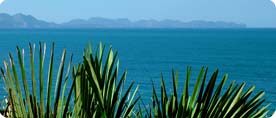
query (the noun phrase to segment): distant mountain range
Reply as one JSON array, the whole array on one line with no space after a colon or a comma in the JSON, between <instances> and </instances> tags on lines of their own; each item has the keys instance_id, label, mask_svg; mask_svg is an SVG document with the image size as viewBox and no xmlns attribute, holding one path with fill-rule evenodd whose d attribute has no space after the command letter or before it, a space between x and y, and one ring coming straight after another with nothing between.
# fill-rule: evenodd
<instances>
[{"instance_id":1,"label":"distant mountain range","mask_svg":"<svg viewBox=\"0 0 276 118\"><path fill-rule=\"evenodd\" d=\"M74 19L68 22L58 24L53 22L49 22L41 20L39 20L34 17L30 15L18 14L12 15L1 13L0 14L0 29L23 29L56 28L244 28L247 26L244 24L240 24L231 22L215 21L217 22L209 21L202 21L200 20L187 22L183 22L175 20L164 20L160 21L154 20L147 20L131 21L127 19L111 19L96 17L91 18L87 20L81 19Z\"/></svg>"}]
</instances>

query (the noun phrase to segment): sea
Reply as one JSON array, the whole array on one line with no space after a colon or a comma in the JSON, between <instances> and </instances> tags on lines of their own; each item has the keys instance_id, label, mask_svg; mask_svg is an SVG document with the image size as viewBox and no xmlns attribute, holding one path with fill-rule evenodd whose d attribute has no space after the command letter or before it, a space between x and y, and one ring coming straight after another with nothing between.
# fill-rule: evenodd
<instances>
[{"instance_id":1,"label":"sea","mask_svg":"<svg viewBox=\"0 0 276 118\"><path fill-rule=\"evenodd\" d=\"M47 76L48 62L52 43L55 44L54 78L56 76L62 51L66 48L67 54L67 59L66 64L67 66L70 55L73 54L73 63L75 66L82 61L84 48L90 43L95 50L100 42L106 47L105 54L112 47L113 51L118 51L118 58L120 63L119 70L119 76L121 76L123 71L127 71L126 88L131 82L135 82L135 86L139 86L138 95L142 96L142 100L146 101L150 101L152 96L152 82L159 92L160 88L160 78L163 74L167 89L172 94L172 69L178 72L179 78L179 92L181 93L186 77L186 70L189 65L192 69L192 74L190 84L190 91L192 90L197 76L202 67L208 67L208 78L217 69L219 70L218 83L226 73L228 78L225 88L233 81L239 84L246 83L246 88L255 85L255 94L260 91L265 91L264 99L266 100L265 104L271 103L269 108L271 112L275 111L276 105L276 29L263 29L245 28L243 29L14 29L0 30L0 66L3 67L3 60L9 61L8 54L11 53L15 59L18 66L16 45L25 50L25 62L26 68L29 68L29 61L28 49L29 43L35 44L36 56L36 67L38 64L38 48L39 42L47 44L45 63L45 77ZM0 81L0 94L1 98L8 95L2 78ZM31 86L30 73L29 69L27 70L28 82Z\"/></svg>"}]
</instances>

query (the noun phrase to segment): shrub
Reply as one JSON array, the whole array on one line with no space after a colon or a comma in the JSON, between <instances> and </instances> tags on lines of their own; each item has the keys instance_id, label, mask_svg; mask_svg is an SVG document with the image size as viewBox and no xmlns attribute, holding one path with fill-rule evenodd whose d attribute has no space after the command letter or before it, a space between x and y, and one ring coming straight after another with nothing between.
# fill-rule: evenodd
<instances>
[{"instance_id":1,"label":"shrub","mask_svg":"<svg viewBox=\"0 0 276 118\"><path fill-rule=\"evenodd\" d=\"M206 79L208 69L202 68L197 78L191 96L189 93L189 83L191 76L191 67L187 67L187 73L185 83L181 94L178 93L178 74L172 71L173 93L168 95L163 76L161 76L161 88L159 97L153 83L152 105L149 110L143 111L140 105L136 109L137 103L140 99L140 96L136 96L138 89L133 82L124 90L124 84L126 80L126 70L118 79L119 63L117 59L117 52L113 52L111 47L106 55L104 55L105 48L100 44L95 53L91 46L85 49L81 63L73 67L72 78L70 79L70 70L72 63L72 55L66 69L65 64L66 51L64 50L61 56L60 66L58 70L53 95L52 93L54 66L54 43L52 46L47 75L47 87L44 87L44 62L46 50L46 44L39 43L38 68L37 70L35 64L34 48L29 43L30 61L30 76L27 75L24 59L25 56L24 51L17 47L17 58L19 66L15 62L11 54L9 54L10 63L4 62L4 68L1 68L2 78L4 78L5 85L9 95L9 100L10 106L5 108L12 108L8 111L9 117L38 117L42 118L55 117L105 117L109 118L130 117L176 117L180 118L184 117L191 118L212 117L216 118L227 117L264 117L268 113L267 109L268 105L264 106L263 91L253 95L254 85L245 90L245 82L240 85L233 82L225 88L224 88L228 75L224 76L217 86L216 83L218 76L218 69L213 73L210 79ZM28 86L27 79L31 79L31 85ZM20 69L21 76L18 75L18 69ZM35 86L38 78L39 86ZM69 82L72 86L68 86ZM31 92L29 88L33 88ZM138 112L134 112L135 108Z\"/></svg>"},{"instance_id":2,"label":"shrub","mask_svg":"<svg viewBox=\"0 0 276 118\"><path fill-rule=\"evenodd\" d=\"M47 117L66 117L68 110L70 99L72 93L72 89L69 94L65 96L65 92L64 91L67 86L66 84L70 73L70 68L72 60L72 55L67 70L65 77L64 74L65 70L64 66L66 54L65 50L63 51L61 59L59 68L57 73L55 91L54 97L53 98L52 89L53 74L54 68L53 69L54 57L54 45L53 43L49 61L48 76L47 78L44 78L44 62L46 50L46 43L43 47L39 42L39 54L38 59L39 65L38 72L39 87L36 86L36 76L35 59L34 53L35 47L33 48L31 44L29 44L30 54L30 69L31 75L27 76L24 59L25 56L24 51L17 47L17 52L18 60L21 74L21 78L17 73L18 67L15 62L11 54L9 54L9 58L10 62L9 65L5 60L4 63L5 69L1 68L1 70L9 96L9 101L11 105L12 110L10 111L11 117L21 117L28 118L26 117L34 118L38 117L42 118ZM48 79L46 90L48 91L44 91L44 79ZM32 86L28 85L27 78L31 78ZM22 90L20 83L19 77L22 80L24 89ZM74 82L70 88L73 89L74 87ZM30 92L29 88L32 88L32 92ZM62 85L63 81L65 84ZM44 106L46 102L46 107ZM63 104L66 103L66 105Z\"/></svg>"},{"instance_id":3,"label":"shrub","mask_svg":"<svg viewBox=\"0 0 276 118\"><path fill-rule=\"evenodd\" d=\"M130 92L135 84L132 82L125 92L123 91L124 85L126 78L126 71L124 71L120 79L118 78L119 64L118 60L116 64L117 51L114 55L111 47L107 55L105 60L104 57L104 49L101 44L100 44L95 54L90 46L86 50L83 57L83 62L78 68L74 70L74 75L76 76L75 101L77 101L75 106L79 111L75 111L77 117L106 117L108 118L130 117L133 110L135 106L139 99L139 97L135 97L138 87L136 87L132 95ZM127 98L130 97L130 99Z\"/></svg>"},{"instance_id":4,"label":"shrub","mask_svg":"<svg viewBox=\"0 0 276 118\"><path fill-rule=\"evenodd\" d=\"M203 117L210 118L236 118L259 117L264 117L268 113L267 106L269 105L263 106L262 105L264 101L262 97L265 93L262 91L253 96L251 96L255 87L256 86L252 86L248 89L244 91L245 83L239 85L233 82L225 90L224 86L228 76L226 74L217 86L215 86L217 79L218 73L218 69L213 73L209 81L206 80L207 72L208 69L202 68L199 74L194 87L193 91L191 95L189 95L189 83L191 76L191 68L187 67L187 73L184 88L181 95L178 94L178 74L173 71L172 70L173 92L171 95L167 92L163 77L161 77L161 96L157 96L157 93L153 84L153 113L147 117L159 117L166 118L164 117L191 118L199 118ZM207 83L207 85L204 84Z\"/></svg>"}]
</instances>

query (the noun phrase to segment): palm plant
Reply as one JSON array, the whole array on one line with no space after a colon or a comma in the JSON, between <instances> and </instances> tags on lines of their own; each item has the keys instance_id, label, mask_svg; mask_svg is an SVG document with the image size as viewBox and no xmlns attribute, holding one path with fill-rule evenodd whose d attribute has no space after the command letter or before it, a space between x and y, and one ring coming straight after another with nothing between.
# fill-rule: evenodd
<instances>
[{"instance_id":1,"label":"palm plant","mask_svg":"<svg viewBox=\"0 0 276 118\"><path fill-rule=\"evenodd\" d=\"M117 56L117 51L114 55L112 48L110 48L108 54L104 56L104 48L101 43L97 49L96 53L94 53L91 46L90 46L85 50L83 58L83 63L76 68L75 67L73 71L75 78L76 86L74 90L75 94L76 101L74 110L75 116L82 117L105 117L109 118L116 117L116 118L123 117L130 117L132 114L135 105L139 99L136 95L138 88L137 86L134 90L132 95L131 91L134 85L133 81L127 88L128 89L123 89L126 78L126 71L124 71L120 79L118 79L119 63L116 58Z\"/></svg>"},{"instance_id":2,"label":"palm plant","mask_svg":"<svg viewBox=\"0 0 276 118\"><path fill-rule=\"evenodd\" d=\"M65 63L66 51L63 51L56 79L55 94L52 94L53 75L54 67L53 69L54 57L54 43L53 43L49 62L48 77L44 78L44 72L45 74L44 67L44 62L46 50L46 46L45 42L43 47L41 42L39 44L39 53L38 60L39 66L38 73L39 87L36 86L36 78L35 59L35 44L33 48L29 43L30 55L30 76L27 75L24 59L25 56L24 49L21 50L17 45L17 51L18 59L21 75L20 77L17 73L17 68L16 64L11 54L9 54L9 58L10 62L9 65L5 60L4 63L5 69L1 68L1 70L4 80L9 96L9 102L10 100L12 110L9 112L12 112L10 117L22 117L26 118L28 117L33 118L40 117L38 118L51 117L55 118L58 117L65 117L67 116L70 99L74 85L74 81L70 91L68 95L65 95L65 90L67 86L66 84L69 77L70 70L70 66L72 61L72 55L67 70L65 77L64 74L65 70L64 63ZM44 86L44 79L46 79L48 80L46 89ZM27 84L27 79L31 79L31 86ZM32 88L32 92L30 92L29 88ZM23 82L23 91L22 87L21 82ZM62 87L62 82L64 84ZM43 93L47 93L46 95Z\"/></svg>"},{"instance_id":3,"label":"palm plant","mask_svg":"<svg viewBox=\"0 0 276 118\"><path fill-rule=\"evenodd\" d=\"M173 88L173 92L170 96L168 93L164 81L163 76L161 76L161 95L159 98L153 84L153 114L151 114L147 117L174 117L181 118L185 117L190 118L199 118L203 117L212 118L227 118L259 117L264 117L268 113L267 109L268 105L264 106L262 105L265 100L261 98L264 94L263 90L259 92L253 96L252 95L253 91L255 87L253 85L244 91L245 83L243 83L240 85L236 84L233 82L224 90L224 85L226 81L228 76L226 74L217 86L215 86L217 79L218 73L218 69L213 73L209 81L206 80L207 72L208 69L202 68L199 74L197 79L193 90L192 95L189 95L189 83L191 76L191 68L188 66L185 84L181 95L179 96L177 89L178 89L178 74L173 71L172 72ZM208 82L207 86L204 84Z\"/></svg>"},{"instance_id":4,"label":"palm plant","mask_svg":"<svg viewBox=\"0 0 276 118\"><path fill-rule=\"evenodd\" d=\"M4 78L5 85L9 95L9 102L12 110L9 110L11 117L37 117L42 118L55 117L105 117L109 118L128 117L141 117L145 116L152 117L190 117L194 118L201 117L263 117L268 113L267 106L263 106L264 101L263 97L264 93L263 90L253 95L254 85L245 90L245 82L240 85L233 82L225 89L224 86L228 77L226 74L217 86L216 85L218 70L214 72L209 80L206 79L208 69L202 68L196 80L192 95L189 95L189 83L191 76L191 68L187 67L187 74L186 79L182 93L179 96L178 89L178 73L172 70L173 92L170 96L167 91L163 76L161 76L161 89L159 97L153 84L153 105L151 111L143 111L139 105L138 113L134 114L134 110L139 100L140 96L135 96L138 90L138 86L134 88L134 81L124 90L127 72L123 71L122 77L118 78L119 68L119 60L117 60L117 52L113 52L111 47L106 55L104 55L105 48L100 44L95 53L90 45L85 49L82 62L77 66L73 67L73 72L71 82L69 78L70 70L72 62L72 55L66 72L65 65L66 50L63 51L56 79L54 90L52 90L53 86L54 60L54 44L53 44L49 61L49 65L47 73L47 87L44 87L44 62L46 50L46 44L39 43L38 70L35 69L35 48L29 43L30 53L30 76L27 75L24 59L24 51L17 47L17 52L19 67L15 62L11 54L9 54L10 63L4 62L4 68L1 68L2 77ZM21 77L16 73L18 68L20 68ZM28 85L27 80L31 80L31 86ZM38 75L39 87L36 86ZM68 87L67 83L72 83L72 85ZM67 91L69 87L69 94ZM32 88L30 92L29 88Z\"/></svg>"}]
</instances>

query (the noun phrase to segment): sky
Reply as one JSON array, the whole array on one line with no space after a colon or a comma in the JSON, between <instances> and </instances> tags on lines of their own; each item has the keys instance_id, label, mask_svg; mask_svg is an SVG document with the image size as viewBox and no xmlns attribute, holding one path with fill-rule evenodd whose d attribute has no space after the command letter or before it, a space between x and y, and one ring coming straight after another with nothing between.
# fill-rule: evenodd
<instances>
[{"instance_id":1,"label":"sky","mask_svg":"<svg viewBox=\"0 0 276 118\"><path fill-rule=\"evenodd\" d=\"M39 19L59 23L66 22L72 19L80 18L83 19L87 19L91 17L101 17L117 19L118 18L127 18L133 21L144 19L150 19L161 20L168 19L184 21L200 20L213 21L225 21L230 22L243 23L250 27L276 27L276 6L269 0L5 0L0 6L0 13L7 13L12 15L17 13L21 13L31 15Z\"/></svg>"}]
</instances>

